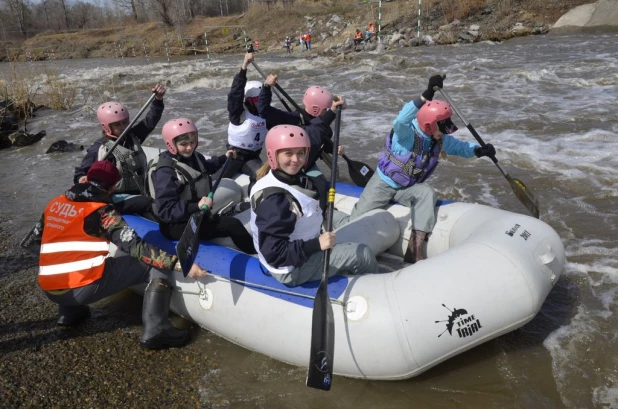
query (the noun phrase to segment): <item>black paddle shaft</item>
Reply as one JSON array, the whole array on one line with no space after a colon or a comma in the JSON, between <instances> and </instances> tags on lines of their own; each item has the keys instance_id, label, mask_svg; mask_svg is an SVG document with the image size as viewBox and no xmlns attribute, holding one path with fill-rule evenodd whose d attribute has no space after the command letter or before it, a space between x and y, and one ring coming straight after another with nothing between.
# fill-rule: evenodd
<instances>
[{"instance_id":1,"label":"black paddle shaft","mask_svg":"<svg viewBox=\"0 0 618 409\"><path fill-rule=\"evenodd\" d=\"M331 248L324 251L324 263L322 277L314 302L310 356L306 385L310 387L327 391L331 389L333 371L335 330L333 310L328 293L328 275L330 264L330 258ZM333 152L333 161L331 177L331 184L328 194L328 203L326 225L326 232L332 232L338 151L341 122L341 107L337 107Z\"/></svg>"}]
</instances>

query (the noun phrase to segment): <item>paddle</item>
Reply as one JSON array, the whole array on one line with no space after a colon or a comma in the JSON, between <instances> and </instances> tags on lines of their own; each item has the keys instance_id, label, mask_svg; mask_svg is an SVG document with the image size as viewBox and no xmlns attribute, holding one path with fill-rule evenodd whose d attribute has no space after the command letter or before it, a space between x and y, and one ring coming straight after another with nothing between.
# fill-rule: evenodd
<instances>
[{"instance_id":1,"label":"paddle","mask_svg":"<svg viewBox=\"0 0 618 409\"><path fill-rule=\"evenodd\" d=\"M187 276L194 262L198 252L200 238L199 233L200 227L203 219L210 209L206 206L197 212L193 213L189 219L181 237L176 246L176 250L184 276ZM209 198L213 198L215 192L230 162L229 156L225 162L211 190L208 195Z\"/></svg>"},{"instance_id":2,"label":"paddle","mask_svg":"<svg viewBox=\"0 0 618 409\"><path fill-rule=\"evenodd\" d=\"M125 129L110 148L101 160L106 160L111 154L116 146L117 146L139 118L145 110L152 102L156 96L156 93L153 93L147 101L134 118ZM32 244L34 239L37 235L37 224L33 227L20 243L20 246L28 250ZM138 183L140 191L144 188Z\"/></svg>"},{"instance_id":3,"label":"paddle","mask_svg":"<svg viewBox=\"0 0 618 409\"><path fill-rule=\"evenodd\" d=\"M512 178L498 163L498 161L495 155L490 157L494 163L507 180L516 196L519 200L530 212L535 218L539 218L539 213L538 202L531 192L520 179ZM463 115L455 105L453 101L445 90L435 86L434 89L440 91L441 93L478 142L483 147L487 145L485 143L471 124L465 119ZM443 75L443 79L447 76Z\"/></svg>"},{"instance_id":4,"label":"paddle","mask_svg":"<svg viewBox=\"0 0 618 409\"><path fill-rule=\"evenodd\" d=\"M350 177L357 186L365 187L371 177L374 173L374 170L368 165L362 162L352 160L344 154L342 156L347 163ZM307 124L312 118L309 114L294 101L278 83L275 86L275 92L279 99L287 110L291 113L291 110L281 97L279 93L281 93L294 107L303 117ZM265 79L267 78L266 74L259 68L255 62L252 63L261 76ZM332 164L328 157L321 156L322 159L332 171Z\"/></svg>"},{"instance_id":5,"label":"paddle","mask_svg":"<svg viewBox=\"0 0 618 409\"><path fill-rule=\"evenodd\" d=\"M331 389L334 357L334 343L335 331L333 310L328 293L328 274L331 249L326 249L324 255L324 263L322 277L314 301L312 324L312 333L309 364L307 373L306 386L327 391ZM328 204L326 224L326 232L332 232L336 178L337 160L341 122L341 109L340 105L337 109L335 127L333 153L333 170L331 174L331 182L328 197Z\"/></svg>"},{"instance_id":6,"label":"paddle","mask_svg":"<svg viewBox=\"0 0 618 409\"><path fill-rule=\"evenodd\" d=\"M122 140L134 125L139 118L146 109L152 102L156 96L156 93L153 93L144 105L133 119L121 134L116 140L105 155L101 160L106 160L112 153L115 148Z\"/></svg>"}]
</instances>

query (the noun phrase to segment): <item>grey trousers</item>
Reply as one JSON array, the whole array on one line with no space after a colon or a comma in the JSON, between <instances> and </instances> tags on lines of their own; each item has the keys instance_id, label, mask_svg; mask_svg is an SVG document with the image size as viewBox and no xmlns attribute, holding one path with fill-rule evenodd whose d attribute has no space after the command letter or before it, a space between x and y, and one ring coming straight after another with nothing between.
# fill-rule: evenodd
<instances>
[{"instance_id":1,"label":"grey trousers","mask_svg":"<svg viewBox=\"0 0 618 409\"><path fill-rule=\"evenodd\" d=\"M344 274L357 275L369 274L378 272L378 267L375 255L369 246L361 243L341 243L336 245L331 249L329 262L328 277ZM309 281L321 280L324 264L325 251L320 251L311 255L303 265L294 269L290 273L273 275L277 280L288 286L293 287L297 286ZM333 228L335 229L345 224L348 220L348 216L341 212L335 211L333 217Z\"/></svg>"},{"instance_id":2,"label":"grey trousers","mask_svg":"<svg viewBox=\"0 0 618 409\"><path fill-rule=\"evenodd\" d=\"M410 187L401 189L395 189L384 182L377 171L371 178L364 189L359 200L355 205L350 216L350 221L371 210L379 208L384 208L392 202L397 202L411 209L412 230L422 231L428 233L432 231L436 223L435 214L435 206L437 199L436 191L429 185L424 183L418 183Z\"/></svg>"},{"instance_id":3,"label":"grey trousers","mask_svg":"<svg viewBox=\"0 0 618 409\"><path fill-rule=\"evenodd\" d=\"M90 304L119 292L131 286L143 283L147 283L154 278L158 278L169 279L166 274L154 269L151 269L150 266L131 256L123 256L114 258L106 258L103 276L99 279L92 283L82 287L72 289L60 295L55 295L46 291L45 293L50 300L56 303L64 306L71 307Z\"/></svg>"}]
</instances>

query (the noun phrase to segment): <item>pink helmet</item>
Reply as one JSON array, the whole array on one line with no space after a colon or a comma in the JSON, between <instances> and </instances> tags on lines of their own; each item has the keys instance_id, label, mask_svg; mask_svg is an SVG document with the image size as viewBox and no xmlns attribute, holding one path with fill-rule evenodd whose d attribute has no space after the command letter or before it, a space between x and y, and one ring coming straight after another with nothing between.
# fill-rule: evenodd
<instances>
[{"instance_id":1,"label":"pink helmet","mask_svg":"<svg viewBox=\"0 0 618 409\"><path fill-rule=\"evenodd\" d=\"M305 110L311 115L315 117L319 116L322 112L324 110L331 107L333 102L333 97L331 93L323 87L317 86L311 86L306 91L303 98L303 102L305 106Z\"/></svg>"},{"instance_id":2,"label":"pink helmet","mask_svg":"<svg viewBox=\"0 0 618 409\"><path fill-rule=\"evenodd\" d=\"M97 117L106 135L115 139L117 136L113 135L110 127L109 126L110 124L124 120L129 118L129 114L128 110L124 104L120 103L111 101L100 105L97 111Z\"/></svg>"},{"instance_id":3,"label":"pink helmet","mask_svg":"<svg viewBox=\"0 0 618 409\"><path fill-rule=\"evenodd\" d=\"M173 155L177 154L177 148L174 142L174 139L182 135L192 132L199 133L194 123L190 120L186 118L176 118L178 119L173 119L165 123L162 130L162 135L169 152L173 154Z\"/></svg>"},{"instance_id":4,"label":"pink helmet","mask_svg":"<svg viewBox=\"0 0 618 409\"><path fill-rule=\"evenodd\" d=\"M450 119L452 112L450 105L446 102L438 100L428 101L420 108L417 114L417 120L421 130L428 135L433 136L436 132L438 126L438 122L443 121L448 119L451 124ZM453 125L454 129L451 129L451 133L458 129Z\"/></svg>"},{"instance_id":5,"label":"pink helmet","mask_svg":"<svg viewBox=\"0 0 618 409\"><path fill-rule=\"evenodd\" d=\"M302 128L292 125L278 125L269 130L266 136L265 143L269 166L274 170L278 169L278 165L276 155L279 150L297 148L306 148L308 153L310 149L310 142L308 136Z\"/></svg>"}]
</instances>

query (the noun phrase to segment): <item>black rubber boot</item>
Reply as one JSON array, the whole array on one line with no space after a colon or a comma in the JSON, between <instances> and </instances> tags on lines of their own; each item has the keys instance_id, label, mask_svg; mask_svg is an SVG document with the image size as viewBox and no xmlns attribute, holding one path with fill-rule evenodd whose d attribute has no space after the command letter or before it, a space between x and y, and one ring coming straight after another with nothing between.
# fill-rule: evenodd
<instances>
[{"instance_id":1,"label":"black rubber boot","mask_svg":"<svg viewBox=\"0 0 618 409\"><path fill-rule=\"evenodd\" d=\"M160 278L154 278L148 285L145 291L142 314L143 330L140 343L141 347L148 349L161 349L173 347L181 347L187 344L190 339L189 331L174 327L168 319L169 307L172 294L172 288L169 282Z\"/></svg>"},{"instance_id":2,"label":"black rubber boot","mask_svg":"<svg viewBox=\"0 0 618 409\"><path fill-rule=\"evenodd\" d=\"M72 327L76 326L80 324L87 319L90 315L90 310L87 305L75 306L64 306L59 304L59 316L58 320L57 325L61 327Z\"/></svg>"}]
</instances>

